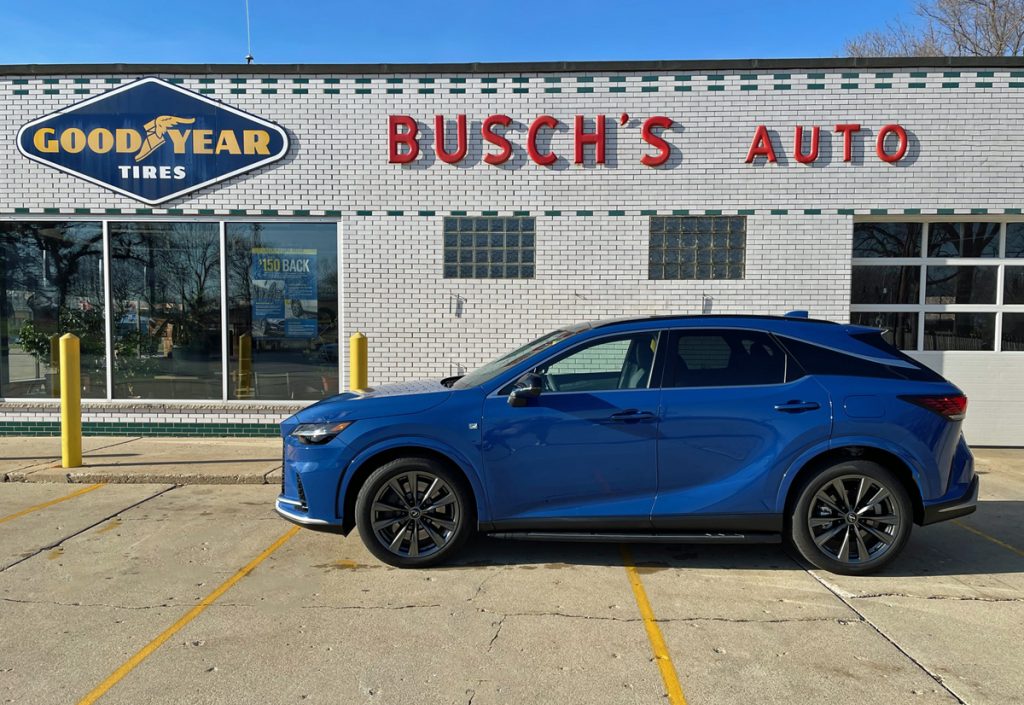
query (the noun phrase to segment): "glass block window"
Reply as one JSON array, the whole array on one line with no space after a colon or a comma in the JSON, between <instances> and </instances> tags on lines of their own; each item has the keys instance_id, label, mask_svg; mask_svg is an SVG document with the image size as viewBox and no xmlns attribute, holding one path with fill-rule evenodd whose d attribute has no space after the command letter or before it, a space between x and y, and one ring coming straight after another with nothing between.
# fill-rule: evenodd
<instances>
[{"instance_id":1,"label":"glass block window","mask_svg":"<svg viewBox=\"0 0 1024 705\"><path fill-rule=\"evenodd\" d=\"M745 270L745 218L729 216L651 216L649 227L649 279L656 280L667 279L672 280L743 279Z\"/></svg>"},{"instance_id":2,"label":"glass block window","mask_svg":"<svg viewBox=\"0 0 1024 705\"><path fill-rule=\"evenodd\" d=\"M443 228L443 278L506 279L527 279L535 277L536 226L534 217L445 217Z\"/></svg>"}]
</instances>

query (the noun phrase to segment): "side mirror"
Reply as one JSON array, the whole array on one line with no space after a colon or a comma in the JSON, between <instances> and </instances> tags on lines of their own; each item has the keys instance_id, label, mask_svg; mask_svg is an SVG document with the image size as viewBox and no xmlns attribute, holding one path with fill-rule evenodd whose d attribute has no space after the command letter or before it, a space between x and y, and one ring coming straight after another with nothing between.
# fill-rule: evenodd
<instances>
[{"instance_id":1,"label":"side mirror","mask_svg":"<svg viewBox=\"0 0 1024 705\"><path fill-rule=\"evenodd\" d=\"M526 406L529 400L540 396L543 386L543 381L540 375L533 373L526 373L517 380L513 389L508 396L508 405L515 407Z\"/></svg>"}]
</instances>

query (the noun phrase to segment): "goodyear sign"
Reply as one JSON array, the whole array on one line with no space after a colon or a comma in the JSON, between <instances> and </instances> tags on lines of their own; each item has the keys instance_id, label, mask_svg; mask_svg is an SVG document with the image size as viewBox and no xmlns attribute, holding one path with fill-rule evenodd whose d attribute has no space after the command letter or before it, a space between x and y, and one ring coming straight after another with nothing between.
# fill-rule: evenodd
<instances>
[{"instance_id":1,"label":"goodyear sign","mask_svg":"<svg viewBox=\"0 0 1024 705\"><path fill-rule=\"evenodd\" d=\"M22 127L17 136L18 149L26 157L149 204L157 204L280 160L289 148L288 134L278 125L156 78L144 78L38 119Z\"/></svg>"}]
</instances>

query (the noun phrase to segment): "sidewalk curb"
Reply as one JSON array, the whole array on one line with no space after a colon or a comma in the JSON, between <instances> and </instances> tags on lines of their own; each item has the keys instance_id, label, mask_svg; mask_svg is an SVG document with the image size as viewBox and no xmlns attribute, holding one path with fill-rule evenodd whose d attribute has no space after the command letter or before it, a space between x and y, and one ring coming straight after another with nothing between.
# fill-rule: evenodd
<instances>
[{"instance_id":1,"label":"sidewalk curb","mask_svg":"<svg viewBox=\"0 0 1024 705\"><path fill-rule=\"evenodd\" d=\"M87 469L46 468L14 471L5 474L1 482L93 484L97 483L120 484L162 484L185 485L275 485L281 482L281 469L277 468L268 472L230 475L180 474L153 472L91 472Z\"/></svg>"}]
</instances>

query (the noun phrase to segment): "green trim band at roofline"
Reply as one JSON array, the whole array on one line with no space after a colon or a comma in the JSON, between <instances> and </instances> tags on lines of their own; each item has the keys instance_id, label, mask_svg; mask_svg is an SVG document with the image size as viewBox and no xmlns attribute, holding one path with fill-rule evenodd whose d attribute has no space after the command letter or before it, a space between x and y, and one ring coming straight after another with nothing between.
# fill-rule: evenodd
<instances>
[{"instance_id":1,"label":"green trim band at roofline","mask_svg":"<svg viewBox=\"0 0 1024 705\"><path fill-rule=\"evenodd\" d=\"M615 72L738 71L794 69L852 69L927 68L967 69L976 68L1024 68L1024 57L930 57L826 58L787 58L763 59L622 61L519 62L371 64L36 64L0 65L0 76L37 76L100 74L173 74L200 75L211 74L282 75L355 74L426 74L447 73L470 74L519 73Z\"/></svg>"},{"instance_id":2,"label":"green trim band at roofline","mask_svg":"<svg viewBox=\"0 0 1024 705\"><path fill-rule=\"evenodd\" d=\"M442 217L443 211L417 209L405 210L328 210L324 211L269 209L249 210L233 209L227 212L217 212L212 209L94 209L69 207L64 209L48 208L0 210L0 223L37 219L46 220L61 219L120 222L133 220L137 216L152 216L161 220L177 217L198 217L210 222L244 222L237 219L244 219L256 222L279 222L294 218L323 223L343 222L342 218L388 217ZM686 213L694 215L743 215L776 216L793 214L814 215L847 215L866 216L911 214L947 216L994 215L1021 215L1021 207L990 208L965 206L956 208L820 208L688 209ZM679 209L605 209L592 207L588 209L518 210L449 210L449 216L490 217L530 216L571 217L677 215Z\"/></svg>"}]
</instances>

